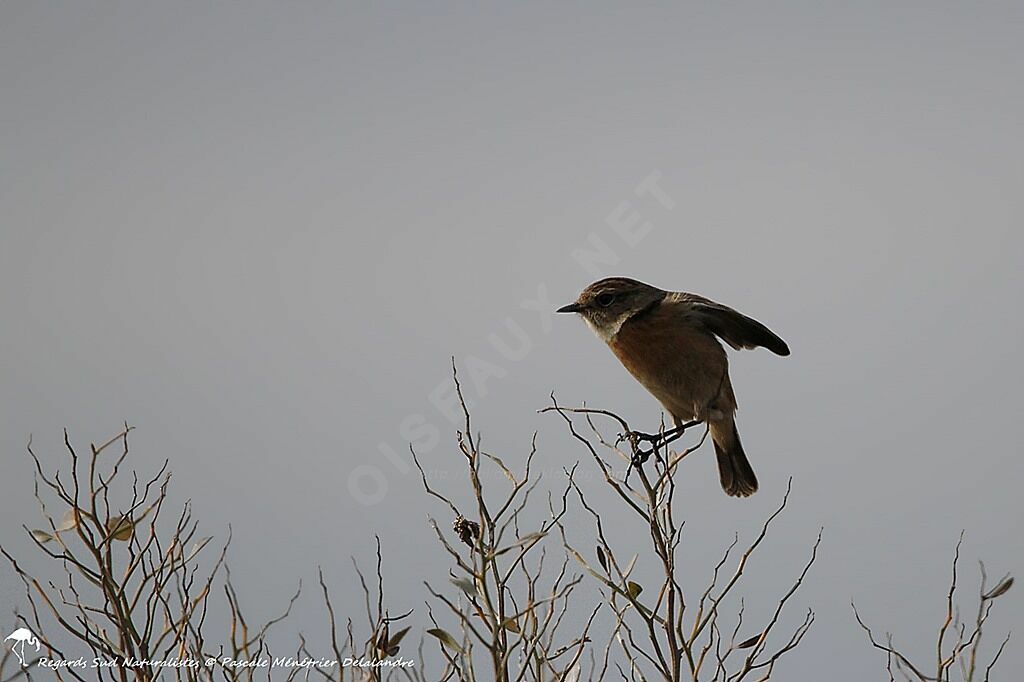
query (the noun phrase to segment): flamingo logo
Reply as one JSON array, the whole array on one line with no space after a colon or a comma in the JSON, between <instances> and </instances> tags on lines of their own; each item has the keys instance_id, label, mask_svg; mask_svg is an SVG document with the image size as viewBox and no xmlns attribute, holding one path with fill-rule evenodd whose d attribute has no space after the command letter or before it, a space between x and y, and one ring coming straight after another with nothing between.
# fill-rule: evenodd
<instances>
[{"instance_id":1,"label":"flamingo logo","mask_svg":"<svg viewBox=\"0 0 1024 682\"><path fill-rule=\"evenodd\" d=\"M34 646L37 653L40 649L40 641L31 631L26 628L18 628L3 641L14 640L12 650L15 654L24 668L25 665L25 645Z\"/></svg>"}]
</instances>

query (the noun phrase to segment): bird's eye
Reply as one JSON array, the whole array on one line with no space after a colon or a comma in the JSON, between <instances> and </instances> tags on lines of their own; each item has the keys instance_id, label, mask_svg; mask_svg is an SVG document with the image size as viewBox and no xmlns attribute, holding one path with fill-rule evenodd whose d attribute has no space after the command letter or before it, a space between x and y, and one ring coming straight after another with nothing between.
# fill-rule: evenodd
<instances>
[{"instance_id":1,"label":"bird's eye","mask_svg":"<svg viewBox=\"0 0 1024 682\"><path fill-rule=\"evenodd\" d=\"M596 297L595 301L599 307L606 307L610 306L615 300L615 295L608 293L602 293Z\"/></svg>"}]
</instances>

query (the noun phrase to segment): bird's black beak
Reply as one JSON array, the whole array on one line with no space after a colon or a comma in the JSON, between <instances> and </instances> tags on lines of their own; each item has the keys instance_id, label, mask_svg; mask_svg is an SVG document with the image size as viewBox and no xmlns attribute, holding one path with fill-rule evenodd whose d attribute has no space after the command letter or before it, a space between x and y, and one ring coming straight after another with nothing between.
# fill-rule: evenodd
<instances>
[{"instance_id":1,"label":"bird's black beak","mask_svg":"<svg viewBox=\"0 0 1024 682\"><path fill-rule=\"evenodd\" d=\"M577 313L582 311L583 307L579 304L574 302L568 305L564 306L560 308L555 312L559 313Z\"/></svg>"}]
</instances>

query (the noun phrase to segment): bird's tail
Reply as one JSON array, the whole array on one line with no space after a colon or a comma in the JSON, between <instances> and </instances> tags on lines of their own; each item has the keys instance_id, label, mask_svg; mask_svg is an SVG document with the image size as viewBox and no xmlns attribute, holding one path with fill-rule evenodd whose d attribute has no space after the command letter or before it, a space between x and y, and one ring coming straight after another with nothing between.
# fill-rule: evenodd
<instances>
[{"instance_id":1,"label":"bird's tail","mask_svg":"<svg viewBox=\"0 0 1024 682\"><path fill-rule=\"evenodd\" d=\"M741 445L740 439L733 418L710 423L710 433L715 449L722 488L729 496L746 497L757 491L758 481Z\"/></svg>"}]
</instances>

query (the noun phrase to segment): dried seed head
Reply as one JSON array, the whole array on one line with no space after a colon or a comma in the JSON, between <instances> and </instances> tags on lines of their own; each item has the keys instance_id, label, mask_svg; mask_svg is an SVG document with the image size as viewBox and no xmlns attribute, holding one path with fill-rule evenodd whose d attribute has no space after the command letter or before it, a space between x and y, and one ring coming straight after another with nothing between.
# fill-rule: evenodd
<instances>
[{"instance_id":1,"label":"dried seed head","mask_svg":"<svg viewBox=\"0 0 1024 682\"><path fill-rule=\"evenodd\" d=\"M480 534L480 527L478 523L467 519L460 515L453 521L453 529L459 536L462 542L468 546L473 547Z\"/></svg>"}]
</instances>

